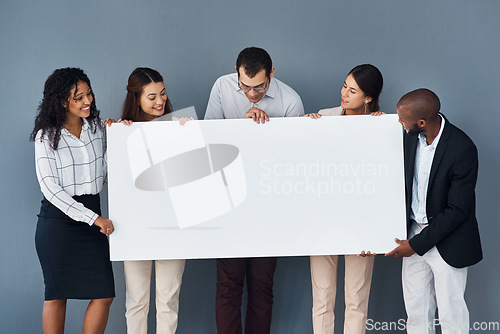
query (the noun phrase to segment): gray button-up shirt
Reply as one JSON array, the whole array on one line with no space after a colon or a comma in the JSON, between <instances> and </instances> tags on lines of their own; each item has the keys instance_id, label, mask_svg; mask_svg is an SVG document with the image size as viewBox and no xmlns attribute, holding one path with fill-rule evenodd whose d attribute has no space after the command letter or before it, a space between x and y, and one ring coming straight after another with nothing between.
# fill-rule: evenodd
<instances>
[{"instance_id":1,"label":"gray button-up shirt","mask_svg":"<svg viewBox=\"0 0 500 334\"><path fill-rule=\"evenodd\" d=\"M212 89L205 114L205 119L231 119L242 118L247 111L253 107L261 109L270 117L295 117L304 115L304 110L302 102L299 95L290 87L282 82L274 78L270 80L269 88L260 101L256 103L250 102L244 93L238 86L238 79L237 72L220 77L215 83Z\"/></svg>"}]
</instances>

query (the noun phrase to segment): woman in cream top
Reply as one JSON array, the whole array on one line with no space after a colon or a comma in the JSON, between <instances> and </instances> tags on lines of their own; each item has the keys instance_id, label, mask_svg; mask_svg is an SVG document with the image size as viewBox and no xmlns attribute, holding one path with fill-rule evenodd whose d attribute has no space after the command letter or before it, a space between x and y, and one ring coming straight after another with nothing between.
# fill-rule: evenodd
<instances>
[{"instance_id":1,"label":"woman in cream top","mask_svg":"<svg viewBox=\"0 0 500 334\"><path fill-rule=\"evenodd\" d=\"M362 64L352 69L345 80L341 92L341 106L327 109L323 109L316 113L304 115L315 119L324 116L372 115L377 116L385 114L379 111L378 99L383 86L383 78L379 70L374 65ZM369 296L374 261L374 257L368 252L358 255L345 255L345 311L344 334L365 334ZM312 313L314 334L334 334L334 312L336 292L338 255L330 255L328 256L311 256L310 260L313 295L313 308Z\"/></svg>"}]
</instances>

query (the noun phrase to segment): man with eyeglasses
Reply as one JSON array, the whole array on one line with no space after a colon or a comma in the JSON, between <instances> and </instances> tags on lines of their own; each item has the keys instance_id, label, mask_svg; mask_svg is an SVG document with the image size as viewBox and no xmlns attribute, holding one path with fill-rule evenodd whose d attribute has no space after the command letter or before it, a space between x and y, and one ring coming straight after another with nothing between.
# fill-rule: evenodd
<instances>
[{"instance_id":1,"label":"man with eyeglasses","mask_svg":"<svg viewBox=\"0 0 500 334\"><path fill-rule=\"evenodd\" d=\"M291 88L274 77L274 68L269 54L261 48L250 47L241 51L236 62L236 73L226 75L219 78L213 86L208 103L205 119L223 119L252 118L256 123L261 124L268 122L270 117L295 117L304 115L304 110L302 102L298 94ZM247 309L245 323L245 334L263 334L270 333L273 299L273 279L277 261L277 257L256 258L217 259L216 312L217 333L222 334L242 334L241 307L244 282L247 276Z\"/></svg>"},{"instance_id":2,"label":"man with eyeglasses","mask_svg":"<svg viewBox=\"0 0 500 334\"><path fill-rule=\"evenodd\" d=\"M304 110L302 102L298 94L289 86L274 78L274 70L271 58L267 52L260 48L250 47L241 51L237 59L234 73L222 76L216 81L212 89L205 114L205 119L222 119L251 118L258 123L264 123L269 121L269 117L295 117L304 115Z\"/></svg>"}]
</instances>

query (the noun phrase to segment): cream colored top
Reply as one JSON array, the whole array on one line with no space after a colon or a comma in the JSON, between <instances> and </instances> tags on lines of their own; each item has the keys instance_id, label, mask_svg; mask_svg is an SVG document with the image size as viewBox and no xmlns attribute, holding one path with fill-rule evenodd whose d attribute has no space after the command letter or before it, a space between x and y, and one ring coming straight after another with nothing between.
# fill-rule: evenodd
<instances>
[{"instance_id":1,"label":"cream colored top","mask_svg":"<svg viewBox=\"0 0 500 334\"><path fill-rule=\"evenodd\" d=\"M339 106L339 107L323 109L319 110L319 112L318 113L324 116L339 116L343 114L343 108Z\"/></svg>"}]
</instances>

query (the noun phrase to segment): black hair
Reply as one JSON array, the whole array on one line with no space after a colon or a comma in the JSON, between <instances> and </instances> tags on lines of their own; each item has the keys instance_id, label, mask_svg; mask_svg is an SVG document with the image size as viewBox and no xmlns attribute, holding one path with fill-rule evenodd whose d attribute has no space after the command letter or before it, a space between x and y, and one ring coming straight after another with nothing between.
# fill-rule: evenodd
<instances>
[{"instance_id":1,"label":"black hair","mask_svg":"<svg viewBox=\"0 0 500 334\"><path fill-rule=\"evenodd\" d=\"M402 96L397 105L405 108L411 110L415 118L420 119L426 119L428 120L437 119L441 106L439 98L434 92L425 88L421 88L416 90L409 92Z\"/></svg>"},{"instance_id":2,"label":"black hair","mask_svg":"<svg viewBox=\"0 0 500 334\"><path fill-rule=\"evenodd\" d=\"M30 137L30 141L34 141L39 130L42 130L42 137L47 133L53 149L57 150L62 128L66 120L66 115L68 111L68 101L76 95L78 87L78 82L86 82L91 91L93 99L90 108L90 115L86 118L90 126L94 133L98 127L102 126L99 116L99 111L96 107L95 98L90 81L86 74L79 68L68 68L55 69L55 71L47 78L44 87L43 98L37 109L38 113L35 120L35 125ZM73 97L70 96L71 90L75 88Z\"/></svg>"},{"instance_id":3,"label":"black hair","mask_svg":"<svg viewBox=\"0 0 500 334\"><path fill-rule=\"evenodd\" d=\"M269 78L272 70L272 60L270 56L264 49L256 47L249 47L242 50L239 54L236 63L236 68L239 74L240 67L243 67L247 76L251 78L255 77L256 74L263 70L265 70L266 77Z\"/></svg>"},{"instance_id":4,"label":"black hair","mask_svg":"<svg viewBox=\"0 0 500 334\"><path fill-rule=\"evenodd\" d=\"M370 64L363 64L355 67L349 72L353 77L361 90L363 91L365 95L372 98L372 101L368 103L369 111L371 112L375 112L379 110L379 96L382 90L383 86L383 78L381 73L378 68Z\"/></svg>"}]
</instances>

